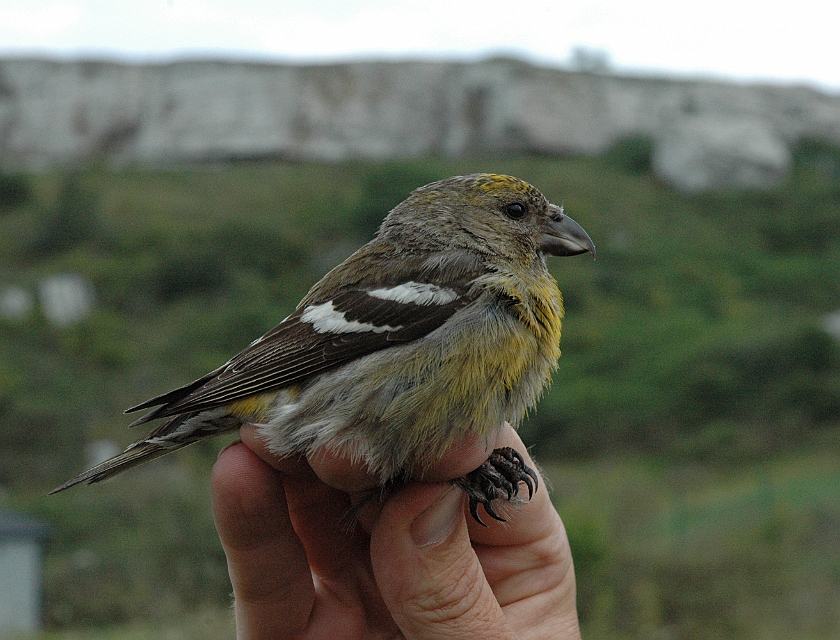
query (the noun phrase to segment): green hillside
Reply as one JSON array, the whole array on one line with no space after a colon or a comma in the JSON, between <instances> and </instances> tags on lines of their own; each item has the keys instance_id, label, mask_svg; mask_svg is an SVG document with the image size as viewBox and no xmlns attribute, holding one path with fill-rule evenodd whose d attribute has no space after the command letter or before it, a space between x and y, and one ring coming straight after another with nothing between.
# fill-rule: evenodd
<instances>
[{"instance_id":1,"label":"green hillside","mask_svg":"<svg viewBox=\"0 0 840 640\"><path fill-rule=\"evenodd\" d=\"M148 619L152 601L165 595L165 613L224 605L228 590L221 551L213 536L206 491L207 471L221 442L203 445L104 485L44 500L43 493L82 469L86 442L109 437L124 446L137 436L124 428L122 409L213 369L288 314L312 283L371 236L385 213L415 187L443 176L478 171L507 172L530 181L586 228L598 247L597 261L582 257L550 261L566 302L562 359L552 387L522 428L538 459L555 468L580 469L581 487L596 487L605 465L622 469L633 479L635 468L703 469L715 479L766 466L771 459L782 468L812 459L837 461L840 414L840 342L824 331L824 317L840 308L840 150L815 143L801 143L789 181L770 191L683 196L658 181L650 171L650 144L631 139L600 158L487 158L325 166L276 161L160 170L89 168L79 172L0 177L0 290L14 284L34 294L41 278L61 272L81 273L93 282L97 300L94 312L79 324L62 328L50 325L38 307L24 320L0 318L0 480L10 504L50 518L56 525L46 581L48 623L57 627ZM604 598L625 579L629 552L604 524L615 504L593 497L591 513L583 490L565 520L581 548L578 558L583 614L600 625L610 623ZM666 549L646 550L633 557L660 568L644 578L657 587L682 560ZM711 540L722 533L707 529L713 501L681 510L688 534ZM833 492L816 506L840 536L840 499ZM810 513L807 506L760 513L761 526ZM835 554L825 593L836 599L840 593L840 562ZM693 611L679 605L674 623L652 613L644 624L680 625ZM703 485L708 492L737 490L722 480ZM741 508L731 495L721 499L734 514ZM651 493L662 498L669 486L653 482ZM794 547L793 532L778 543ZM650 512L648 526L665 516ZM563 512L563 486L557 495Z\"/></svg>"}]
</instances>

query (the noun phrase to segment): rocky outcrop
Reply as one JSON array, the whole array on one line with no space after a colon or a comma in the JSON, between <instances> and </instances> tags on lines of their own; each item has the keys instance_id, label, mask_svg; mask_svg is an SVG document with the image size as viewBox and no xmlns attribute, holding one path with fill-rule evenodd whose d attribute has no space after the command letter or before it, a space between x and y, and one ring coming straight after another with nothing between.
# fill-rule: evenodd
<instances>
[{"instance_id":1,"label":"rocky outcrop","mask_svg":"<svg viewBox=\"0 0 840 640\"><path fill-rule=\"evenodd\" d=\"M631 135L653 139L655 171L664 179L685 190L761 186L777 181L789 169L791 145L805 136L840 144L840 98L805 88L632 77L562 71L504 59L476 63L380 62L303 66L200 61L153 65L131 65L97 61L62 62L20 59L0 61L0 167L33 170L84 162L96 156L118 164L200 162L235 158L284 157L317 161L402 158L430 155L461 156L476 153L594 154Z\"/></svg>"}]
</instances>

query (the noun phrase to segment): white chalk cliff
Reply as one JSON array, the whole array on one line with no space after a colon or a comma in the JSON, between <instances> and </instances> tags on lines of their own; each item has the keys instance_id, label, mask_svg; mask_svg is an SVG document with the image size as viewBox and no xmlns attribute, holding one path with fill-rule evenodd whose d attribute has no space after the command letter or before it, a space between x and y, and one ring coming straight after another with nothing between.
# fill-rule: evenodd
<instances>
[{"instance_id":1,"label":"white chalk cliff","mask_svg":"<svg viewBox=\"0 0 840 640\"><path fill-rule=\"evenodd\" d=\"M595 154L624 138L643 135L653 141L655 171L661 178L688 192L720 188L761 187L779 181L789 168L791 147L801 138L814 138L840 145L840 97L804 87L661 79L563 71L502 59L474 63L416 62L377 62L303 66L203 61L134 65L95 61L62 62L32 59L0 59L0 167L6 170L36 170L82 163L96 156L117 164L174 163L260 157L282 157L315 161L420 157L430 155L459 156L477 153Z\"/></svg>"}]
</instances>

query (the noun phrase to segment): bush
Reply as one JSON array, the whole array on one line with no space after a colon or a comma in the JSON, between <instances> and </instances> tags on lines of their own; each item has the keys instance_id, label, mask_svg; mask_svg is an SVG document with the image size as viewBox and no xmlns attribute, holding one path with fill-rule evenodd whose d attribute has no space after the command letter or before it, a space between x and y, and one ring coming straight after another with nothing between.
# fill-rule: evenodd
<instances>
[{"instance_id":1,"label":"bush","mask_svg":"<svg viewBox=\"0 0 840 640\"><path fill-rule=\"evenodd\" d=\"M31 180L27 177L23 175L7 175L0 173L0 211L12 209L20 207L31 201L32 197L32 187Z\"/></svg>"},{"instance_id":2,"label":"bush","mask_svg":"<svg viewBox=\"0 0 840 640\"><path fill-rule=\"evenodd\" d=\"M63 178L56 203L53 209L45 215L30 251L36 256L49 257L66 251L82 243L93 241L99 230L99 223L96 209L97 203L93 192L84 185L83 177L78 174L69 174Z\"/></svg>"}]
</instances>

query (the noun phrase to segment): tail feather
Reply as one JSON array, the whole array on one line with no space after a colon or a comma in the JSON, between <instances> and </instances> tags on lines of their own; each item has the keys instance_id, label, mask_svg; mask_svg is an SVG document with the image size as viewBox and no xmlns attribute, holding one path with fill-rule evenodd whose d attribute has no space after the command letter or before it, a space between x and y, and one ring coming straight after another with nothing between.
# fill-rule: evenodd
<instances>
[{"instance_id":1,"label":"tail feather","mask_svg":"<svg viewBox=\"0 0 840 640\"><path fill-rule=\"evenodd\" d=\"M62 491L80 483L94 484L144 463L191 444L197 440L181 443L166 447L159 444L144 442L136 443L120 454L93 467L50 491L47 495L51 495Z\"/></svg>"},{"instance_id":2,"label":"tail feather","mask_svg":"<svg viewBox=\"0 0 840 640\"><path fill-rule=\"evenodd\" d=\"M222 409L200 413L175 416L162 423L144 438L132 444L123 452L93 467L50 491L49 496L81 483L93 484L199 441L237 429L242 424L241 420Z\"/></svg>"}]
</instances>

